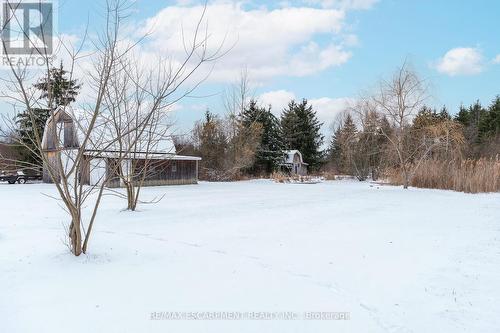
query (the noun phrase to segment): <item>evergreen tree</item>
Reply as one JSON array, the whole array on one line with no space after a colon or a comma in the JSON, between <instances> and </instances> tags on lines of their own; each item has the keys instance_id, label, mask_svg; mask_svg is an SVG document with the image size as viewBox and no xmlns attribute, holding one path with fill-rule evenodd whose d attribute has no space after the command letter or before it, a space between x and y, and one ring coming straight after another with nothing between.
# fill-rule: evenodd
<instances>
[{"instance_id":1,"label":"evergreen tree","mask_svg":"<svg viewBox=\"0 0 500 333\"><path fill-rule=\"evenodd\" d=\"M470 120L468 130L470 133L472 144L480 144L481 134L479 130L481 119L485 116L487 112L482 106L478 100L475 104L469 107Z\"/></svg>"},{"instance_id":2,"label":"evergreen tree","mask_svg":"<svg viewBox=\"0 0 500 333\"><path fill-rule=\"evenodd\" d=\"M61 106L66 106L75 101L75 99L78 94L81 87L77 80L68 78L68 72L64 69L61 61L59 68L54 67L49 70L49 74L34 85L35 88L41 91L40 99L45 99L49 108L51 103L54 108Z\"/></svg>"},{"instance_id":3,"label":"evergreen tree","mask_svg":"<svg viewBox=\"0 0 500 333\"><path fill-rule=\"evenodd\" d=\"M342 129L342 124L338 126L337 127L332 136L328 149L327 154L327 158L330 163L332 163L333 167L338 171L340 170L341 163L342 147L341 143Z\"/></svg>"},{"instance_id":4,"label":"evergreen tree","mask_svg":"<svg viewBox=\"0 0 500 333\"><path fill-rule=\"evenodd\" d=\"M451 120L452 118L447 109L446 106L443 106L440 111L439 114L439 118L442 120Z\"/></svg>"},{"instance_id":5,"label":"evergreen tree","mask_svg":"<svg viewBox=\"0 0 500 333\"><path fill-rule=\"evenodd\" d=\"M349 114L348 114L344 122L343 126L342 135L345 139L343 140L347 140L352 141L356 136L357 132L357 128L351 115Z\"/></svg>"},{"instance_id":6,"label":"evergreen tree","mask_svg":"<svg viewBox=\"0 0 500 333\"><path fill-rule=\"evenodd\" d=\"M48 109L38 108L33 108L30 113L25 111L17 115L16 122L17 128L16 139L19 144L16 149L22 161L26 163L26 165L37 166L41 166L42 162L39 156L38 148L36 143L42 140L44 128L50 113Z\"/></svg>"},{"instance_id":7,"label":"evergreen tree","mask_svg":"<svg viewBox=\"0 0 500 333\"><path fill-rule=\"evenodd\" d=\"M381 118L377 112L368 112L364 115L362 132L358 136L358 147L356 150L357 154L356 159L360 160L360 167L358 167L358 179L367 178L370 171L373 181L378 178L382 160L382 157L388 142L387 138L381 134L381 129L386 133L389 131L385 128L387 119Z\"/></svg>"},{"instance_id":8,"label":"evergreen tree","mask_svg":"<svg viewBox=\"0 0 500 333\"><path fill-rule=\"evenodd\" d=\"M467 108L461 106L459 111L454 120L460 123L463 127L463 131L467 144L469 157L479 157L481 150L481 141L484 136L483 132L485 128L483 127L484 123L484 119L487 115L488 111L484 109L478 100L475 103Z\"/></svg>"},{"instance_id":9,"label":"evergreen tree","mask_svg":"<svg viewBox=\"0 0 500 333\"><path fill-rule=\"evenodd\" d=\"M277 168L282 158L283 144L281 140L281 133L280 124L277 118L271 113L271 107L267 108L259 107L256 100L251 100L248 106L243 111L240 116L243 126L249 128L252 124L259 123L262 128L262 133L259 146L256 153L254 165L250 168L253 173L265 172L270 173Z\"/></svg>"},{"instance_id":10,"label":"evergreen tree","mask_svg":"<svg viewBox=\"0 0 500 333\"><path fill-rule=\"evenodd\" d=\"M429 126L438 124L443 122L451 120L451 117L447 110L447 109L444 105L438 113L436 109L432 109L426 106L424 106L418 113L413 120L412 129L415 130L421 130Z\"/></svg>"},{"instance_id":11,"label":"evergreen tree","mask_svg":"<svg viewBox=\"0 0 500 333\"><path fill-rule=\"evenodd\" d=\"M470 115L468 109L462 105L461 105L458 113L455 117L454 120L457 121L462 124L464 128L468 127L470 124Z\"/></svg>"},{"instance_id":12,"label":"evergreen tree","mask_svg":"<svg viewBox=\"0 0 500 333\"><path fill-rule=\"evenodd\" d=\"M323 155L321 148L324 138L320 131L322 125L317 118L316 114L311 105L308 105L308 101L305 99L299 104L292 100L284 111L281 117L281 124L283 136L283 141L286 149L296 149L301 152L305 162L309 164L312 169L318 169L322 163Z\"/></svg>"},{"instance_id":13,"label":"evergreen tree","mask_svg":"<svg viewBox=\"0 0 500 333\"><path fill-rule=\"evenodd\" d=\"M341 149L340 162L340 170L345 173L351 174L355 174L355 170L354 162L353 158L355 153L356 147L358 130L353 120L352 116L348 114L342 126L340 133L340 145Z\"/></svg>"},{"instance_id":14,"label":"evergreen tree","mask_svg":"<svg viewBox=\"0 0 500 333\"><path fill-rule=\"evenodd\" d=\"M27 110L17 115L16 119L18 140L22 144L19 148L19 152L25 162L29 164L38 165L42 164L37 152L37 141L41 140L46 122L50 115L51 107L55 109L60 106L66 106L75 101L81 87L76 80L67 77L68 73L65 71L61 62L60 67L50 69L48 75L33 85L37 89L41 92L39 99L45 101L46 108L33 108L30 112Z\"/></svg>"},{"instance_id":15,"label":"evergreen tree","mask_svg":"<svg viewBox=\"0 0 500 333\"><path fill-rule=\"evenodd\" d=\"M497 137L500 133L500 96L497 96L483 116L480 120L478 128L478 133L480 138L483 143L489 140Z\"/></svg>"}]
</instances>

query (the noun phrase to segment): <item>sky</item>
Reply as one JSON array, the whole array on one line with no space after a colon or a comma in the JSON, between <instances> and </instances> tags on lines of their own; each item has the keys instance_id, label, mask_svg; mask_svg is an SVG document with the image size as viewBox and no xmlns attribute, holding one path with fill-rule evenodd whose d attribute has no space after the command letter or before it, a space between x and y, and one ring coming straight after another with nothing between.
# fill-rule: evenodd
<instances>
[{"instance_id":1,"label":"sky","mask_svg":"<svg viewBox=\"0 0 500 333\"><path fill-rule=\"evenodd\" d=\"M478 99L487 105L500 91L500 27L498 20L500 1L494 0L463 1L447 0L300 0L278 1L247 0L243 1L213 0L208 2L204 25L210 33L209 50L215 50L223 41L223 50L227 52L214 64L200 69L197 78L211 74L190 98L183 99L176 105L174 115L178 127L183 131L192 127L194 121L201 119L207 108L216 113L223 113L222 92L237 81L242 70L246 68L252 87L252 95L264 105L272 104L274 113L279 114L289 100L306 98L311 102L324 126L325 134L337 115L363 92L372 91L380 79L387 77L406 61L431 85L429 105L436 107L447 106L451 113L455 113L461 103L470 104ZM135 0L132 4L125 30L132 39L147 31L149 35L136 53L148 63L153 55L182 59L181 29L187 37L193 33L195 24L201 13L203 1L195 0L164 1L160 0ZM97 31L102 23L104 1L59 0L57 4L58 33L74 40L82 38L88 22L90 36Z\"/></svg>"}]
</instances>

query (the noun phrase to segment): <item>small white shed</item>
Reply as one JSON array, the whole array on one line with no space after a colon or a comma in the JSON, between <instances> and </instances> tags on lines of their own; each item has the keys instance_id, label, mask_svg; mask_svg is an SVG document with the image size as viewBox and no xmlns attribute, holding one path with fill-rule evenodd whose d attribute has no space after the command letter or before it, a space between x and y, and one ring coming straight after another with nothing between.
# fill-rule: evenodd
<instances>
[{"instance_id":1,"label":"small white shed","mask_svg":"<svg viewBox=\"0 0 500 333\"><path fill-rule=\"evenodd\" d=\"M282 170L289 173L293 175L299 175L303 176L307 175L307 168L308 164L303 161L303 157L299 150L288 150L284 152L284 161L281 165Z\"/></svg>"}]
</instances>

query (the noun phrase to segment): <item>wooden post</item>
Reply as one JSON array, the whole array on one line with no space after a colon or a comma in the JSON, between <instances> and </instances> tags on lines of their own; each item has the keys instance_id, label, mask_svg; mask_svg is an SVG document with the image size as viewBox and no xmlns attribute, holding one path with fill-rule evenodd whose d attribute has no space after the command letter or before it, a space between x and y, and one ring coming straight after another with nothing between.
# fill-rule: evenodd
<instances>
[{"instance_id":1,"label":"wooden post","mask_svg":"<svg viewBox=\"0 0 500 333\"><path fill-rule=\"evenodd\" d=\"M199 175L198 172L199 172L198 169L198 162L200 161L196 160L196 183L198 183L199 178L198 180Z\"/></svg>"}]
</instances>

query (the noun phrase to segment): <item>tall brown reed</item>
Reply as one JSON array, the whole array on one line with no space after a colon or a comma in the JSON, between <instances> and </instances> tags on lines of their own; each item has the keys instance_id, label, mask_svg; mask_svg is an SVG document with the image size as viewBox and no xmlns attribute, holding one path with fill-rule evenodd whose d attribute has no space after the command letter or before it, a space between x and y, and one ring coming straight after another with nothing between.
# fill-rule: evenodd
<instances>
[{"instance_id":1,"label":"tall brown reed","mask_svg":"<svg viewBox=\"0 0 500 333\"><path fill-rule=\"evenodd\" d=\"M476 160L449 161L435 160L431 159L422 162L418 169L415 172L411 180L411 186L423 188L442 189L452 190L469 193L500 192L500 161L498 157L493 159L488 159L484 158ZM401 177L401 173L393 169L387 172L388 179L391 184L400 185L404 182Z\"/></svg>"}]
</instances>

